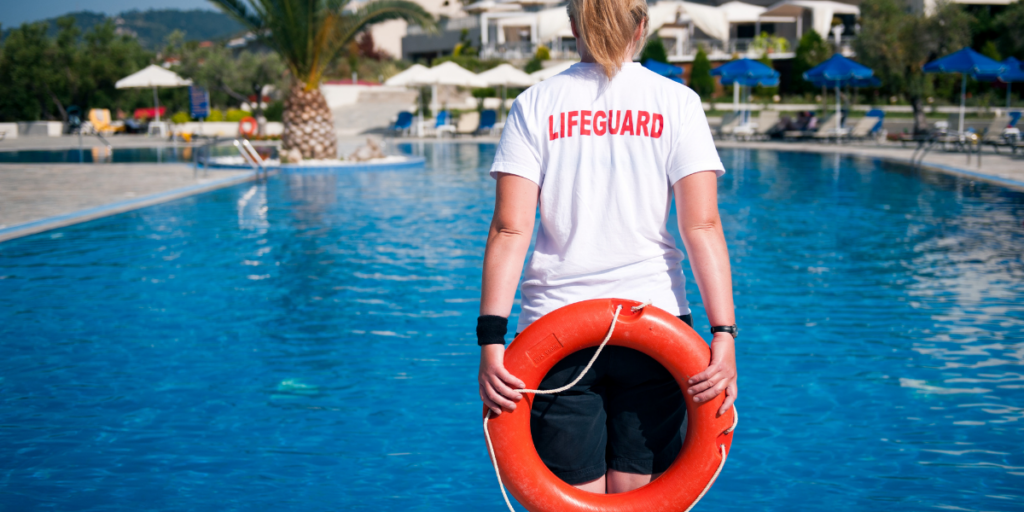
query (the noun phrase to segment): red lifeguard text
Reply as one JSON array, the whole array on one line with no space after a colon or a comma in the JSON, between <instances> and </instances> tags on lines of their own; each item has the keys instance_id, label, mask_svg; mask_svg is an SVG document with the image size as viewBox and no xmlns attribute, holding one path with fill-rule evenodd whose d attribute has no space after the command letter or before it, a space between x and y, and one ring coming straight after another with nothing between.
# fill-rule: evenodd
<instances>
[{"instance_id":1,"label":"red lifeguard text","mask_svg":"<svg viewBox=\"0 0 1024 512\"><path fill-rule=\"evenodd\" d=\"M664 128L664 119L662 115L641 110L636 111L628 110L614 110L602 111L579 110L559 113L556 120L556 115L549 115L548 130L549 140L579 136L627 135L660 138Z\"/></svg>"}]
</instances>

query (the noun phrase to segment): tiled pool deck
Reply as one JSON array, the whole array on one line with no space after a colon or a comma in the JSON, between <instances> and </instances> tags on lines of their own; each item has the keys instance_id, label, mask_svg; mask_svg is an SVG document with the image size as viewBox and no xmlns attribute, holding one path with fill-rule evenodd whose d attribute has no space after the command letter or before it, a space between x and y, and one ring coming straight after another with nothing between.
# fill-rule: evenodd
<instances>
[{"instance_id":1,"label":"tiled pool deck","mask_svg":"<svg viewBox=\"0 0 1024 512\"><path fill-rule=\"evenodd\" d=\"M209 175L194 175L192 167L182 164L4 164L0 166L0 241L11 239L179 198L254 179L253 172L236 170L211 171ZM1024 158L1005 154L997 155L986 149L979 167L975 156L968 163L966 154L935 151L928 153L921 164L923 169L966 177L1024 190ZM767 142L717 141L718 148L739 148L838 154L910 164L914 148L894 145ZM77 139L62 137L53 139L18 139L4 143L0 149L41 149L77 147ZM140 137L117 139L117 146L169 146L166 142ZM353 147L365 141L365 136L340 138L340 145ZM405 139L393 141L426 144L451 141L451 139ZM497 142L496 138L456 139L465 142Z\"/></svg>"},{"instance_id":2,"label":"tiled pool deck","mask_svg":"<svg viewBox=\"0 0 1024 512\"><path fill-rule=\"evenodd\" d=\"M201 173L194 175L193 167L182 164L2 164L0 168L0 241L7 240L123 212L254 179L252 171L212 171L207 175Z\"/></svg>"}]
</instances>

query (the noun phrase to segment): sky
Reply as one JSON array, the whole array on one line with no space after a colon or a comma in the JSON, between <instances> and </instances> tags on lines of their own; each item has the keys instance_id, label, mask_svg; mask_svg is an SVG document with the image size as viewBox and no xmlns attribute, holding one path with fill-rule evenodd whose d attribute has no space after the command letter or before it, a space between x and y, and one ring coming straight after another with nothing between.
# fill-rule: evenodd
<instances>
[{"instance_id":1,"label":"sky","mask_svg":"<svg viewBox=\"0 0 1024 512\"><path fill-rule=\"evenodd\" d=\"M0 0L0 23L4 29L14 27L24 22L38 21L68 13L86 10L113 15L127 10L172 9L188 10L197 8L202 9L213 10L212 5L206 0L28 0Z\"/></svg>"}]
</instances>

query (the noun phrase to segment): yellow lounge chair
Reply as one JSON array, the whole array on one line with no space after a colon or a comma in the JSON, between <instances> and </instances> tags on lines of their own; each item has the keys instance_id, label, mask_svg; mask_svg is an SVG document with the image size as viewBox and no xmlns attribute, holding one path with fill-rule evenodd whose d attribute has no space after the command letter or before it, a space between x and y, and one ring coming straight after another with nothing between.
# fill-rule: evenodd
<instances>
[{"instance_id":1,"label":"yellow lounge chair","mask_svg":"<svg viewBox=\"0 0 1024 512\"><path fill-rule=\"evenodd\" d=\"M94 129L97 133L113 133L119 130L112 125L111 115L109 109L90 109L89 114L89 120Z\"/></svg>"}]
</instances>

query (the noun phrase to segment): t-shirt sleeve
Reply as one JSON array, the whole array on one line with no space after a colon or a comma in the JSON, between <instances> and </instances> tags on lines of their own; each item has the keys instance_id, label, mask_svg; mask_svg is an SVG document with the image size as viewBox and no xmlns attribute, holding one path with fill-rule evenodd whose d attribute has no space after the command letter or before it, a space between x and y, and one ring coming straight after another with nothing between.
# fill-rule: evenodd
<instances>
[{"instance_id":1,"label":"t-shirt sleeve","mask_svg":"<svg viewBox=\"0 0 1024 512\"><path fill-rule=\"evenodd\" d=\"M524 177L540 185L542 180L542 170L540 153L536 145L536 136L531 131L527 121L521 101L517 99L510 110L501 136L490 172L492 178L497 178L497 173L507 173Z\"/></svg>"},{"instance_id":2,"label":"t-shirt sleeve","mask_svg":"<svg viewBox=\"0 0 1024 512\"><path fill-rule=\"evenodd\" d=\"M725 170L716 149L709 125L698 97L693 93L683 95L683 105L681 109L681 124L666 168L670 185L691 174L703 171L716 171L718 176L723 176Z\"/></svg>"}]
</instances>

